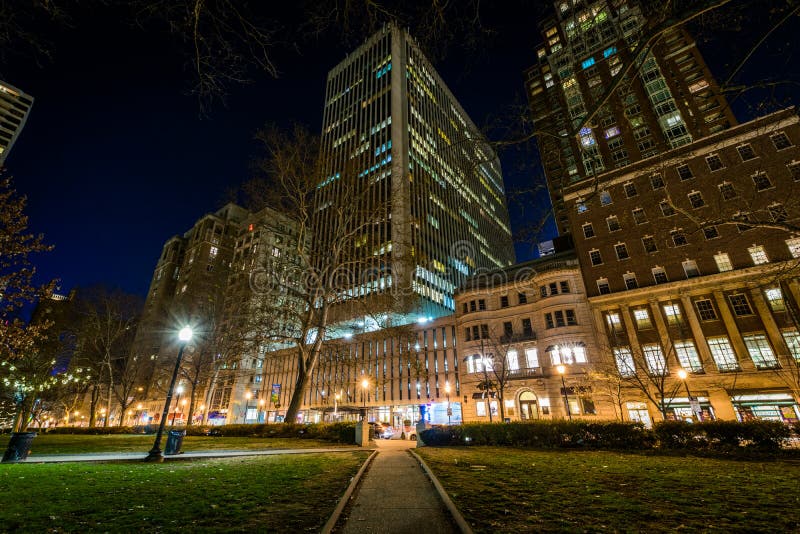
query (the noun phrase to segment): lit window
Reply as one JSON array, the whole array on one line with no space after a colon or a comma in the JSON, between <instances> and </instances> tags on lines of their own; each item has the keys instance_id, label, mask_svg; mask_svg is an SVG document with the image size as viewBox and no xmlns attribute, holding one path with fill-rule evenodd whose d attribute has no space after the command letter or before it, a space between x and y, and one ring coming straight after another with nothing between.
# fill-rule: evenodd
<instances>
[{"instance_id":1,"label":"lit window","mask_svg":"<svg viewBox=\"0 0 800 534\"><path fill-rule=\"evenodd\" d=\"M648 329L652 328L652 323L647 309L641 308L633 311L635 321L638 330Z\"/></svg>"},{"instance_id":2,"label":"lit window","mask_svg":"<svg viewBox=\"0 0 800 534\"><path fill-rule=\"evenodd\" d=\"M687 278L691 278L700 276L700 273L697 264L695 260L686 260L682 262L682 264L684 270Z\"/></svg>"},{"instance_id":3,"label":"lit window","mask_svg":"<svg viewBox=\"0 0 800 534\"><path fill-rule=\"evenodd\" d=\"M586 238L591 238L595 236L594 230L593 229L593 225L590 223L585 223L582 227L585 239Z\"/></svg>"},{"instance_id":4,"label":"lit window","mask_svg":"<svg viewBox=\"0 0 800 534\"><path fill-rule=\"evenodd\" d=\"M779 132L770 136L770 138L777 151L793 146L791 142L787 135L783 132Z\"/></svg>"},{"instance_id":5,"label":"lit window","mask_svg":"<svg viewBox=\"0 0 800 534\"><path fill-rule=\"evenodd\" d=\"M734 371L739 369L738 362L735 354L729 340L726 336L720 336L718 337L709 337L707 340L712 357L720 371Z\"/></svg>"},{"instance_id":6,"label":"lit window","mask_svg":"<svg viewBox=\"0 0 800 534\"><path fill-rule=\"evenodd\" d=\"M651 269L654 280L656 284L666 283L669 281L666 273L664 267L655 267Z\"/></svg>"},{"instance_id":7,"label":"lit window","mask_svg":"<svg viewBox=\"0 0 800 534\"><path fill-rule=\"evenodd\" d=\"M612 203L612 199L610 193L607 191L601 191L599 194L600 202L603 207Z\"/></svg>"},{"instance_id":8,"label":"lit window","mask_svg":"<svg viewBox=\"0 0 800 534\"><path fill-rule=\"evenodd\" d=\"M703 321L716 320L717 318L715 310L712 303L710 299L700 299L695 302L695 306L698 312L699 317Z\"/></svg>"},{"instance_id":9,"label":"lit window","mask_svg":"<svg viewBox=\"0 0 800 534\"><path fill-rule=\"evenodd\" d=\"M693 373L698 373L703 371L702 364L693 341L689 340L679 341L674 343L675 351L679 362L682 368Z\"/></svg>"},{"instance_id":10,"label":"lit window","mask_svg":"<svg viewBox=\"0 0 800 534\"><path fill-rule=\"evenodd\" d=\"M755 245L755 244L747 249L753 261L754 265L758 265L768 263L769 261L764 248L762 245Z\"/></svg>"},{"instance_id":11,"label":"lit window","mask_svg":"<svg viewBox=\"0 0 800 534\"><path fill-rule=\"evenodd\" d=\"M620 135L620 131L619 127L615 126L609 128L604 131L604 136L607 140L614 137Z\"/></svg>"},{"instance_id":12,"label":"lit window","mask_svg":"<svg viewBox=\"0 0 800 534\"><path fill-rule=\"evenodd\" d=\"M525 352L527 367L530 369L535 369L539 367L538 355L537 348L526 348Z\"/></svg>"},{"instance_id":13,"label":"lit window","mask_svg":"<svg viewBox=\"0 0 800 534\"><path fill-rule=\"evenodd\" d=\"M630 257L627 250L625 243L619 243L614 246L615 250L618 260L624 260Z\"/></svg>"},{"instance_id":14,"label":"lit window","mask_svg":"<svg viewBox=\"0 0 800 534\"><path fill-rule=\"evenodd\" d=\"M800 257L800 238L792 238L785 241L788 249L792 257L796 258Z\"/></svg>"},{"instance_id":15,"label":"lit window","mask_svg":"<svg viewBox=\"0 0 800 534\"><path fill-rule=\"evenodd\" d=\"M581 66L582 64L582 69L586 69L594 65L595 61L594 57L590 57L582 61Z\"/></svg>"},{"instance_id":16,"label":"lit window","mask_svg":"<svg viewBox=\"0 0 800 534\"><path fill-rule=\"evenodd\" d=\"M771 347L764 334L751 334L743 336L744 343L757 369L773 369L778 366L778 362Z\"/></svg>"},{"instance_id":17,"label":"lit window","mask_svg":"<svg viewBox=\"0 0 800 534\"><path fill-rule=\"evenodd\" d=\"M650 374L656 376L664 376L667 371L666 361L660 345L656 344L648 344L642 345L642 349L646 365Z\"/></svg>"},{"instance_id":18,"label":"lit window","mask_svg":"<svg viewBox=\"0 0 800 534\"><path fill-rule=\"evenodd\" d=\"M783 296L781 289L776 287L765 290L765 295L766 299L769 304L772 311L777 312L781 312L785 311L785 304Z\"/></svg>"},{"instance_id":19,"label":"lit window","mask_svg":"<svg viewBox=\"0 0 800 534\"><path fill-rule=\"evenodd\" d=\"M782 332L783 337L788 347L791 354L798 363L800 363L800 333L795 329L787 330Z\"/></svg>"},{"instance_id":20,"label":"lit window","mask_svg":"<svg viewBox=\"0 0 800 534\"><path fill-rule=\"evenodd\" d=\"M519 367L518 354L516 350L509 350L506 358L509 371L518 371Z\"/></svg>"},{"instance_id":21,"label":"lit window","mask_svg":"<svg viewBox=\"0 0 800 534\"><path fill-rule=\"evenodd\" d=\"M655 240L653 236L642 236L642 242L645 252L650 253L658 252L657 246Z\"/></svg>"},{"instance_id":22,"label":"lit window","mask_svg":"<svg viewBox=\"0 0 800 534\"><path fill-rule=\"evenodd\" d=\"M209 256L210 258L214 258L217 256L218 252L218 247L212 246L210 248Z\"/></svg>"},{"instance_id":23,"label":"lit window","mask_svg":"<svg viewBox=\"0 0 800 534\"><path fill-rule=\"evenodd\" d=\"M630 290L638 288L638 282L635 273L623 273L623 278L626 288Z\"/></svg>"},{"instance_id":24,"label":"lit window","mask_svg":"<svg viewBox=\"0 0 800 534\"><path fill-rule=\"evenodd\" d=\"M613 349L616 365L621 376L627 377L635 375L635 367L633 357L631 351L628 347L619 347Z\"/></svg>"},{"instance_id":25,"label":"lit window","mask_svg":"<svg viewBox=\"0 0 800 534\"><path fill-rule=\"evenodd\" d=\"M739 316L743 316L752 315L752 310L746 295L742 294L733 294L728 296L728 298L735 315Z\"/></svg>"},{"instance_id":26,"label":"lit window","mask_svg":"<svg viewBox=\"0 0 800 534\"><path fill-rule=\"evenodd\" d=\"M757 191L762 191L771 188L773 185L767 174L763 172L759 172L752 176L753 181Z\"/></svg>"},{"instance_id":27,"label":"lit window","mask_svg":"<svg viewBox=\"0 0 800 534\"><path fill-rule=\"evenodd\" d=\"M678 304L674 303L669 303L662 306L666 316L668 324L672 326L676 326L681 324L682 320L680 308Z\"/></svg>"},{"instance_id":28,"label":"lit window","mask_svg":"<svg viewBox=\"0 0 800 534\"><path fill-rule=\"evenodd\" d=\"M719 272L724 272L733 270L733 266L730 259L729 254L720 252L714 255L714 259L718 268Z\"/></svg>"},{"instance_id":29,"label":"lit window","mask_svg":"<svg viewBox=\"0 0 800 534\"><path fill-rule=\"evenodd\" d=\"M608 325L611 330L621 330L621 319L619 314L615 312L610 312L606 314L606 320Z\"/></svg>"}]
</instances>

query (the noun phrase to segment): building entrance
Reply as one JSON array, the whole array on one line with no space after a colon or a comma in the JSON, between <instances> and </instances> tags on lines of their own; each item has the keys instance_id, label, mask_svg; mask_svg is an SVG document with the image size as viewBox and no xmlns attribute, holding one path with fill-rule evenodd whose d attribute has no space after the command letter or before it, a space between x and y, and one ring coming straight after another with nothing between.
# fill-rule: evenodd
<instances>
[{"instance_id":1,"label":"building entrance","mask_svg":"<svg viewBox=\"0 0 800 534\"><path fill-rule=\"evenodd\" d=\"M531 420L538 419L539 417L538 403L535 394L529 391L525 391L519 395L520 415L522 420Z\"/></svg>"}]
</instances>

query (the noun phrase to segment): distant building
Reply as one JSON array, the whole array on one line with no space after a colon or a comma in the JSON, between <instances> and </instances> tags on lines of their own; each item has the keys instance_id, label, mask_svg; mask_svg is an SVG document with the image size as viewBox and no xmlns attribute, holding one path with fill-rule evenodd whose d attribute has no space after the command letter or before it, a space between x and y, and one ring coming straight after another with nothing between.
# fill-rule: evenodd
<instances>
[{"instance_id":1,"label":"distant building","mask_svg":"<svg viewBox=\"0 0 800 534\"><path fill-rule=\"evenodd\" d=\"M448 315L454 311L454 292L464 279L477 271L508 266L515 261L500 165L496 154L408 33L390 24L371 37L328 74L323 120L322 153L326 166L318 197L319 215L316 226L324 248L331 204L350 202L354 211L381 221L367 230L358 246L362 252L362 273L371 273L371 280L353 290L359 295L389 291L409 297L410 303L391 322L398 324ZM355 195L348 194L343 176L349 173L358 177L363 185Z\"/></svg>"},{"instance_id":2,"label":"distant building","mask_svg":"<svg viewBox=\"0 0 800 534\"><path fill-rule=\"evenodd\" d=\"M32 96L28 95L8 84L4 82L0 81L0 168L4 163L6 158L25 124L34 100Z\"/></svg>"},{"instance_id":3,"label":"distant building","mask_svg":"<svg viewBox=\"0 0 800 534\"><path fill-rule=\"evenodd\" d=\"M543 42L537 51L538 63L525 72L526 88L536 129L539 148L551 197L558 233L571 232L563 200L563 190L575 182L655 156L736 124L736 120L691 36L681 27L670 29L639 59L633 55L647 29L647 23L638 2L623 0L555 1L555 17L540 24ZM579 132L574 131L601 100L601 108Z\"/></svg>"}]
</instances>

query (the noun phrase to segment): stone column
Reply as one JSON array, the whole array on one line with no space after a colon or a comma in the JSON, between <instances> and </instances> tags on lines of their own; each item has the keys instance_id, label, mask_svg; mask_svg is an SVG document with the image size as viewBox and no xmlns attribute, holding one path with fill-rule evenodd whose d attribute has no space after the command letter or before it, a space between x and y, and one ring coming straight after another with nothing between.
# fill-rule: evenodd
<instances>
[{"instance_id":1,"label":"stone column","mask_svg":"<svg viewBox=\"0 0 800 534\"><path fill-rule=\"evenodd\" d=\"M782 356L790 357L788 348L780 332L780 330L773 316L770 308L762 292L759 288L754 288L750 290L750 295L765 328L766 333L776 353L776 358L780 361Z\"/></svg>"},{"instance_id":2,"label":"stone column","mask_svg":"<svg viewBox=\"0 0 800 534\"><path fill-rule=\"evenodd\" d=\"M692 334L695 340L695 344L702 363L703 367L714 364L709 348L705 340L701 325L695 312L693 304L691 300L688 296L682 296L681 301L685 310Z\"/></svg>"}]
</instances>

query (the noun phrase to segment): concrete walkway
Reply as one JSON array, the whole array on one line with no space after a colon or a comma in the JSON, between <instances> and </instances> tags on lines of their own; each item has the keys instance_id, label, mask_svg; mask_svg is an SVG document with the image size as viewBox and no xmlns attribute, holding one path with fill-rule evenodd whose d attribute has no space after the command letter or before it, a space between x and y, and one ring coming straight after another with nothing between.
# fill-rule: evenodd
<instances>
[{"instance_id":1,"label":"concrete walkway","mask_svg":"<svg viewBox=\"0 0 800 534\"><path fill-rule=\"evenodd\" d=\"M335 531L347 534L378 533L398 533L423 532L427 534L447 534L461 532L455 525L431 482L418 462L409 454L408 449L415 446L415 442L395 440L378 440L376 444L379 451L363 478L347 513L347 517L343 517Z\"/></svg>"},{"instance_id":2,"label":"concrete walkway","mask_svg":"<svg viewBox=\"0 0 800 534\"><path fill-rule=\"evenodd\" d=\"M218 450L188 451L178 455L168 455L163 458L167 461L197 458L213 458L273 455L326 453L360 451L364 449L358 447L340 447L336 448L281 449L233 450ZM147 455L147 451L142 452L114 453L93 453L50 455L33 455L17 463L49 463L127 461L143 460Z\"/></svg>"}]
</instances>

